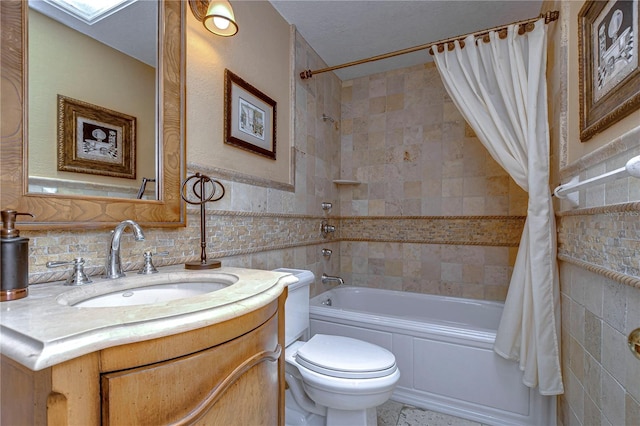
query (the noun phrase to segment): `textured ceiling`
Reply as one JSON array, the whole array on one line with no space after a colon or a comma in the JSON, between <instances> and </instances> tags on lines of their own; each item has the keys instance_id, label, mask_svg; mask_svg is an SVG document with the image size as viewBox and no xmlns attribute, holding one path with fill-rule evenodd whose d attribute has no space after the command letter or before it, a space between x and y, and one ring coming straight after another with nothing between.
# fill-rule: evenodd
<instances>
[{"instance_id":1,"label":"textured ceiling","mask_svg":"<svg viewBox=\"0 0 640 426\"><path fill-rule=\"evenodd\" d=\"M499 1L474 0L460 1L453 0L445 1L419 0L410 1L394 0L360 1L306 0L269 0L287 22L296 26L298 31L327 64L331 66L464 34L537 16L540 12L542 2L523 0ZM426 50L388 59L334 71L343 81L375 73L431 61L431 57Z\"/></svg>"}]
</instances>

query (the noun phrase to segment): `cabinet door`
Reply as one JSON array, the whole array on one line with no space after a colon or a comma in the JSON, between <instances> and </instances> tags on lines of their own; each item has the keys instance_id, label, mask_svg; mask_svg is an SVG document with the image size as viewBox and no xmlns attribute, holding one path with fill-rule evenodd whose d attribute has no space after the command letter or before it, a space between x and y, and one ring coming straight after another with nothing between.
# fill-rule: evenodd
<instances>
[{"instance_id":1,"label":"cabinet door","mask_svg":"<svg viewBox=\"0 0 640 426\"><path fill-rule=\"evenodd\" d=\"M278 425L279 395L278 372L278 360L281 351L277 337L278 333L277 314L256 329L231 341L191 355L129 370L105 374L101 377L102 395L102 424L125 425L197 424L208 425Z\"/></svg>"}]
</instances>

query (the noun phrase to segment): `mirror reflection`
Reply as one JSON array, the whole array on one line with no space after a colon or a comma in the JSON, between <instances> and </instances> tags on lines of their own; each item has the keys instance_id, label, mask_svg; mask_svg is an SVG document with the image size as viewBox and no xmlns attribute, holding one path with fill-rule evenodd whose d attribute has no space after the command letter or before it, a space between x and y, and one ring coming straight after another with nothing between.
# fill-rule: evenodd
<instances>
[{"instance_id":1,"label":"mirror reflection","mask_svg":"<svg viewBox=\"0 0 640 426\"><path fill-rule=\"evenodd\" d=\"M83 15L81 7L55 4L53 0L29 0L28 21L28 117L28 162L29 192L68 195L109 196L119 198L157 199L158 129L157 109L158 3L154 1L122 1L103 16Z\"/></svg>"}]
</instances>

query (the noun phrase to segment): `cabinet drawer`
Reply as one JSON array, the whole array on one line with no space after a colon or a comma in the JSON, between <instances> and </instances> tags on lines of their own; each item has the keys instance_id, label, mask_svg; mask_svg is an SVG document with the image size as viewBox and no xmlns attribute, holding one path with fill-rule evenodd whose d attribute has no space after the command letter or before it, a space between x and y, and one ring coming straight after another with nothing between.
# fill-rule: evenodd
<instances>
[{"instance_id":1,"label":"cabinet drawer","mask_svg":"<svg viewBox=\"0 0 640 426\"><path fill-rule=\"evenodd\" d=\"M116 425L204 424L232 424L273 425L278 423L279 392L278 361L281 349L278 344L278 329L277 314L259 327L233 340L190 355L133 369L103 374L101 378L102 410L102 423Z\"/></svg>"}]
</instances>

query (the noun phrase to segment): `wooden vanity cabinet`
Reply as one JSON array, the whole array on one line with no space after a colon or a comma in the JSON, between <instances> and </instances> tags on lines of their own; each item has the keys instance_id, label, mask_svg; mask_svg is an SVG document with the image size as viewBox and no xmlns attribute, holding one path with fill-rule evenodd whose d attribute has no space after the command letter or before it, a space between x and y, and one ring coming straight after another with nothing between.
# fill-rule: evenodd
<instances>
[{"instance_id":1,"label":"wooden vanity cabinet","mask_svg":"<svg viewBox=\"0 0 640 426\"><path fill-rule=\"evenodd\" d=\"M36 373L2 356L0 424L65 425L164 425L168 424L229 425L284 425L284 308L286 290L278 299L264 307L237 318L200 329L157 339L109 348L77 358Z\"/></svg>"}]
</instances>

